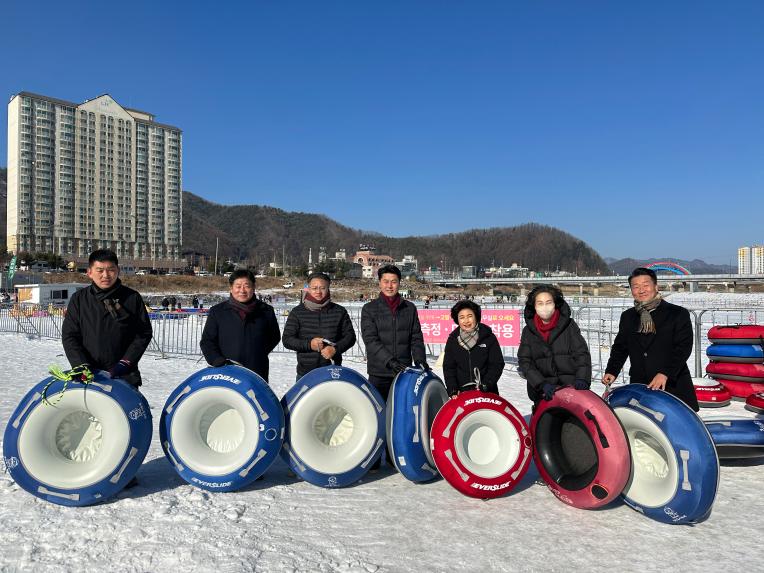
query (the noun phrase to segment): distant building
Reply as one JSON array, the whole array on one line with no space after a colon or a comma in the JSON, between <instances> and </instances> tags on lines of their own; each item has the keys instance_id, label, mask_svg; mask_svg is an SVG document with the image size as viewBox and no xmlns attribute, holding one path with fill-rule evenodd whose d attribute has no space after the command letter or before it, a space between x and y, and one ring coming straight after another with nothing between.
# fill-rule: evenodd
<instances>
[{"instance_id":1,"label":"distant building","mask_svg":"<svg viewBox=\"0 0 764 573\"><path fill-rule=\"evenodd\" d=\"M404 255L401 261L396 261L394 264L400 269L403 276L410 276L418 274L418 262L414 255Z\"/></svg>"},{"instance_id":2,"label":"distant building","mask_svg":"<svg viewBox=\"0 0 764 573\"><path fill-rule=\"evenodd\" d=\"M764 246L758 245L751 247L751 274L764 274Z\"/></svg>"},{"instance_id":3,"label":"distant building","mask_svg":"<svg viewBox=\"0 0 764 573\"><path fill-rule=\"evenodd\" d=\"M461 274L461 278L469 279L470 278L477 278L477 267L473 265L468 265L466 266L462 266Z\"/></svg>"},{"instance_id":4,"label":"distant building","mask_svg":"<svg viewBox=\"0 0 764 573\"><path fill-rule=\"evenodd\" d=\"M318 264L326 263L327 259L327 255L325 247L319 247Z\"/></svg>"},{"instance_id":5,"label":"distant building","mask_svg":"<svg viewBox=\"0 0 764 573\"><path fill-rule=\"evenodd\" d=\"M11 97L8 107L7 249L15 253L23 251L55 253L70 260L81 261L97 248L111 248L123 263L142 267L173 268L181 267L182 235L182 132L178 127L157 123L153 114L123 107L107 94L79 104L25 91Z\"/></svg>"},{"instance_id":6,"label":"distant building","mask_svg":"<svg viewBox=\"0 0 764 573\"><path fill-rule=\"evenodd\" d=\"M341 249L335 252L335 256L330 258L330 260L339 261L343 261L343 262L347 261L347 258L345 249Z\"/></svg>"},{"instance_id":7,"label":"distant building","mask_svg":"<svg viewBox=\"0 0 764 573\"><path fill-rule=\"evenodd\" d=\"M740 247L738 250L738 274L747 275L752 273L751 256L751 247Z\"/></svg>"},{"instance_id":8,"label":"distant building","mask_svg":"<svg viewBox=\"0 0 764 573\"><path fill-rule=\"evenodd\" d=\"M381 267L387 265L391 265L395 263L394 259L388 255L377 255L375 246L360 244L359 249L353 257L353 262L360 264L363 268L363 278L375 278L377 270Z\"/></svg>"},{"instance_id":9,"label":"distant building","mask_svg":"<svg viewBox=\"0 0 764 573\"><path fill-rule=\"evenodd\" d=\"M516 263L514 263L509 267L491 267L485 270L485 278L525 278L530 276L530 272L528 268L522 267Z\"/></svg>"},{"instance_id":10,"label":"distant building","mask_svg":"<svg viewBox=\"0 0 764 573\"><path fill-rule=\"evenodd\" d=\"M738 250L738 274L764 274L764 245L755 245L747 247L740 247Z\"/></svg>"}]
</instances>

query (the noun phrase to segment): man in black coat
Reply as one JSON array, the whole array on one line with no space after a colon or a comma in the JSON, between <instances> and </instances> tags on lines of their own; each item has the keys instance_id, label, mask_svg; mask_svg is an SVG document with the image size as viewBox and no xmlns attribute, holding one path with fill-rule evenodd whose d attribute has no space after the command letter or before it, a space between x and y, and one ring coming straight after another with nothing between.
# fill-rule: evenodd
<instances>
[{"instance_id":1,"label":"man in black coat","mask_svg":"<svg viewBox=\"0 0 764 573\"><path fill-rule=\"evenodd\" d=\"M342 353L352 348L356 341L356 337L352 322L345 308L331 301L330 284L329 276L321 272L315 272L308 277L308 291L302 303L292 309L287 319L282 338L284 347L297 352L297 379L314 369L334 363L338 365L342 363Z\"/></svg>"},{"instance_id":2,"label":"man in black coat","mask_svg":"<svg viewBox=\"0 0 764 573\"><path fill-rule=\"evenodd\" d=\"M365 304L362 309L361 322L362 337L366 348L369 380L386 400L394 377L412 363L428 369L424 341L416 306L399 295L401 272L395 265L385 265L378 270L380 293L379 297Z\"/></svg>"},{"instance_id":3,"label":"man in black coat","mask_svg":"<svg viewBox=\"0 0 764 573\"><path fill-rule=\"evenodd\" d=\"M255 294L255 278L251 271L241 269L233 272L229 278L230 290L230 298L212 307L209 312L200 343L200 347L205 358L211 366L222 366L229 362L234 361L253 371L268 382L269 368L268 355L280 342L280 331L273 307L258 300Z\"/></svg>"},{"instance_id":4,"label":"man in black coat","mask_svg":"<svg viewBox=\"0 0 764 573\"><path fill-rule=\"evenodd\" d=\"M646 268L637 268L630 274L629 283L636 305L622 313L617 334L612 347L610 356L602 382L608 386L616 379L626 360L630 359L630 382L644 384L652 390L663 390L681 399L696 412L699 408L687 362L692 353L693 343L693 331L688 309L663 301L658 290L656 272Z\"/></svg>"},{"instance_id":5,"label":"man in black coat","mask_svg":"<svg viewBox=\"0 0 764 573\"><path fill-rule=\"evenodd\" d=\"M86 366L91 370L105 370L114 378L121 378L136 388L142 384L138 363L152 339L152 328L143 300L138 292L123 285L119 279L118 259L115 253L106 249L99 249L90 254L87 274L92 282L89 286L74 293L69 302L62 328L62 340L65 353L72 367Z\"/></svg>"}]
</instances>

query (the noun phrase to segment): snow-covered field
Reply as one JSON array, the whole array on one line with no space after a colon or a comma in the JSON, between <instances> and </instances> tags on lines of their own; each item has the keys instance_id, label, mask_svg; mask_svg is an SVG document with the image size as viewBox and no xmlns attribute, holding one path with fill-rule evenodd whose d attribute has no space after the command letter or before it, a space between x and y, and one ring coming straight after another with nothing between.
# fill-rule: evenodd
<instances>
[{"instance_id":1,"label":"snow-covered field","mask_svg":"<svg viewBox=\"0 0 764 573\"><path fill-rule=\"evenodd\" d=\"M325 490L289 477L284 463L279 458L263 480L240 492L211 494L184 483L165 459L159 444L157 424L164 401L173 388L203 364L189 359L159 359L147 355L141 363L145 384L143 388L154 413L155 439L138 477L139 485L98 506L70 509L44 502L21 490L7 474L0 472L0 571L361 571L701 571L757 570L764 522L764 462L723 463L719 493L710 519L696 526L671 526L654 522L618 502L598 511L581 511L562 504L540 483L533 467L520 485L507 496L487 502L464 497L442 480L417 486L386 467L351 488ZM0 424L3 431L14 408L28 388L45 377L49 364L67 365L58 340L30 340L13 334L0 334L3 371ZM291 352L271 355L271 385L282 396L294 381L295 358ZM500 383L500 391L525 414L531 413L522 379L507 370ZM738 402L729 407L701 412L710 415L730 413L750 415ZM350 360L345 365L365 373L365 363Z\"/></svg>"}]
</instances>

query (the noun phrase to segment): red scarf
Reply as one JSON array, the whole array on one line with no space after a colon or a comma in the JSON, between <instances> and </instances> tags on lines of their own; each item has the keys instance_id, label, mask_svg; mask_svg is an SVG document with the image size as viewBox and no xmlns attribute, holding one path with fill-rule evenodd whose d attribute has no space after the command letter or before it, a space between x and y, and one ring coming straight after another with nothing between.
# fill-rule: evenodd
<instances>
[{"instance_id":1,"label":"red scarf","mask_svg":"<svg viewBox=\"0 0 764 573\"><path fill-rule=\"evenodd\" d=\"M391 297L386 296L384 293L380 293L380 295L384 300L390 309L391 313L395 315L397 308L401 302L400 294L396 294L395 296Z\"/></svg>"},{"instance_id":2,"label":"red scarf","mask_svg":"<svg viewBox=\"0 0 764 573\"><path fill-rule=\"evenodd\" d=\"M543 340L548 343L551 332L557 325L559 321L560 313L559 309L556 308L549 322L545 324L541 319L538 314L534 314L533 320L536 327Z\"/></svg>"}]
</instances>

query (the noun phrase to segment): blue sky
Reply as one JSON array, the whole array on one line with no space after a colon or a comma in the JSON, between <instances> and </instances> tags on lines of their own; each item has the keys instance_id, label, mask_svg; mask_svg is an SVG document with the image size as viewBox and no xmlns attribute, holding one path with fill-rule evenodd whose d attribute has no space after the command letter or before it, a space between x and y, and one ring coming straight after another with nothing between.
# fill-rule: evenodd
<instances>
[{"instance_id":1,"label":"blue sky","mask_svg":"<svg viewBox=\"0 0 764 573\"><path fill-rule=\"evenodd\" d=\"M149 2L76 4L11 2L4 6L0 47L0 93L36 92L78 102L109 92L122 105L153 112L158 120L184 129L184 188L213 201L229 204L265 204L285 209L324 213L346 225L398 236L454 232L477 227L510 226L531 221L556 226L584 240L604 256L701 258L715 263L735 262L737 246L764 241L764 2L567 2L416 2L412 0L376 2ZM7 157L7 141L1 137L0 158ZM2 134L7 130L6 110L0 116Z\"/></svg>"}]
</instances>

